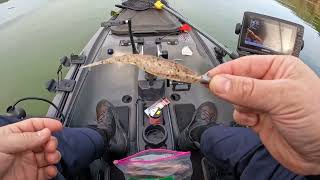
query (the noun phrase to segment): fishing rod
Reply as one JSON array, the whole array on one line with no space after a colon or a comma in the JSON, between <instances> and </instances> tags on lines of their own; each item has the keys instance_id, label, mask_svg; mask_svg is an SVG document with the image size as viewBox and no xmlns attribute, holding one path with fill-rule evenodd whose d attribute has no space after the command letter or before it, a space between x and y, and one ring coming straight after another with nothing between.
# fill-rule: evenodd
<instances>
[{"instance_id":1,"label":"fishing rod","mask_svg":"<svg viewBox=\"0 0 320 180\"><path fill-rule=\"evenodd\" d=\"M162 10L164 10L168 12L173 15L181 21L182 21L187 24L198 32L206 38L211 42L221 49L227 54L228 54L231 59L235 59L239 58L239 54L238 53L231 50L226 47L217 40L211 36L207 33L203 31L181 15L165 5L160 1L162 0L158 0L154 5L155 9Z\"/></svg>"}]
</instances>

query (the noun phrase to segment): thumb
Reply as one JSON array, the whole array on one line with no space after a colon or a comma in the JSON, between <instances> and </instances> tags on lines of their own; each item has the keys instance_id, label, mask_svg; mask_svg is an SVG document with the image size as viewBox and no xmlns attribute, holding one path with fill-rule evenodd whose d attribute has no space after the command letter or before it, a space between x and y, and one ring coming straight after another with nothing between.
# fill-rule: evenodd
<instances>
[{"instance_id":1,"label":"thumb","mask_svg":"<svg viewBox=\"0 0 320 180\"><path fill-rule=\"evenodd\" d=\"M30 132L16 133L10 134L1 138L1 141L0 152L9 153L17 153L26 151L31 150L35 150L35 149L40 147L46 143L50 138L51 134L50 129L46 128L40 131L36 132Z\"/></svg>"},{"instance_id":2,"label":"thumb","mask_svg":"<svg viewBox=\"0 0 320 180\"><path fill-rule=\"evenodd\" d=\"M216 95L234 104L263 111L270 111L278 102L280 98L277 96L279 87L274 81L270 80L260 80L252 78L239 76L229 75L226 74L222 75L218 75L214 76L210 83L209 87L212 92Z\"/></svg>"}]
</instances>

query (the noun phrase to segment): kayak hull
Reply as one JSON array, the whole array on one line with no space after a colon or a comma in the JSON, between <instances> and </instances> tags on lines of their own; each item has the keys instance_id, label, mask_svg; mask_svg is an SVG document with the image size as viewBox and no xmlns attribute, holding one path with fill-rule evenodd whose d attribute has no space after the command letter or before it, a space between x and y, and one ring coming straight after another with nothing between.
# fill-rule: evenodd
<instances>
[{"instance_id":1,"label":"kayak hull","mask_svg":"<svg viewBox=\"0 0 320 180\"><path fill-rule=\"evenodd\" d=\"M147 125L145 120L144 109L151 105L159 99L164 97L168 98L171 102L165 109L165 126L168 132L168 137L165 142L165 148L175 150L179 150L177 144L177 140L184 127L190 122L195 109L199 107L204 102L208 101L212 102L216 105L218 113L217 115L218 123L229 126L233 121L233 108L231 104L220 99L212 94L207 88L200 84L181 84L164 79L158 78L151 83L145 79L148 74L132 65L116 64L109 64L95 67L91 69L81 69L79 65L71 65L65 79L75 80L76 84L72 92L58 92L53 101L62 111L67 116L63 126L70 127L82 127L94 124L96 115L95 108L97 103L102 99L107 99L115 106L120 117L121 123L126 132L128 140L128 151L125 155L130 155L149 148L148 144L143 139L143 131ZM142 31L141 29L133 36L136 41L143 39L143 43L137 44L138 49L141 54L158 55L160 50L168 52L168 58L184 65L190 68L199 74L203 74L220 64L222 61L217 59L214 50L215 46L196 32L192 31L185 33L170 33L166 35L149 30ZM114 55L128 54L132 52L131 46L122 44L130 41L129 35L118 33L119 29L115 31L110 27L101 27L87 44L80 54L86 57L85 65L108 58ZM105 179L123 179L122 175L111 163L113 158L103 161L103 166L95 167L95 163L91 164L91 169L94 167L101 170ZM194 166L194 175L193 179L203 179L203 173L200 165L203 157L200 152L193 152L192 159L199 167ZM129 12L123 10L118 17L113 17L108 21L113 21L119 18L127 18L123 14L131 14L135 12ZM186 56L182 54L182 49L187 46L192 52L192 56ZM50 107L47 114L49 116L57 116L57 112L54 108ZM99 176L99 171L95 171L91 176ZM160 45L155 41L160 38L162 38ZM169 18L175 18L166 13L161 16L171 16ZM150 10L140 12L140 16ZM109 53L112 48L113 54ZM155 15L159 16L158 11ZM138 20L132 19L133 22Z\"/></svg>"}]
</instances>

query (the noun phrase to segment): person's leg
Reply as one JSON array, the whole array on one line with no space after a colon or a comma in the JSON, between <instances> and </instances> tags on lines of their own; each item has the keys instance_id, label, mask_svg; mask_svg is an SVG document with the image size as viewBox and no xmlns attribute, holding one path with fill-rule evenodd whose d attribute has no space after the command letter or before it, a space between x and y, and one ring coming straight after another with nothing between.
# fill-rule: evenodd
<instances>
[{"instance_id":1,"label":"person's leg","mask_svg":"<svg viewBox=\"0 0 320 180\"><path fill-rule=\"evenodd\" d=\"M102 157L103 153L107 151L117 154L125 154L127 147L127 143L126 136L121 126L120 127L120 122L112 104L106 100L102 100L97 104L96 111L96 125L88 126L90 128L65 128L60 132L55 133L54 135L58 140L59 144L58 149L63 157L59 166L59 171L68 179L69 176L73 176L83 169L88 167L93 161L101 157Z\"/></svg>"},{"instance_id":2,"label":"person's leg","mask_svg":"<svg viewBox=\"0 0 320 180\"><path fill-rule=\"evenodd\" d=\"M5 116L0 115L0 127L3 126L14 123L21 121L18 119L13 117Z\"/></svg>"},{"instance_id":3,"label":"person's leg","mask_svg":"<svg viewBox=\"0 0 320 180\"><path fill-rule=\"evenodd\" d=\"M97 130L89 128L64 128L63 130L53 134L58 140L59 144L58 145L58 149L62 156L61 164L60 162L59 166L59 170L66 178L72 176L76 174L86 167L92 162L97 159L101 157L106 150L106 145L105 141L102 136Z\"/></svg>"},{"instance_id":4,"label":"person's leg","mask_svg":"<svg viewBox=\"0 0 320 180\"><path fill-rule=\"evenodd\" d=\"M236 177L242 179L257 179L261 180L266 179L305 179L305 177L299 176L291 172L279 164L268 152L260 141L258 136L248 128L240 128L219 126L215 126L206 130L201 137L201 150L205 157L215 165L219 169L223 171L230 172Z\"/></svg>"}]
</instances>

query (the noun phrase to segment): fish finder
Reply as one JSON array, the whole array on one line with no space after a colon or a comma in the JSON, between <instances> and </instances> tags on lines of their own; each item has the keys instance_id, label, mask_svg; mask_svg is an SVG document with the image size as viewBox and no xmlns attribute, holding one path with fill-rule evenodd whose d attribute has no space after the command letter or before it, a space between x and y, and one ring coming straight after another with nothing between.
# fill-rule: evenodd
<instances>
[{"instance_id":1,"label":"fish finder","mask_svg":"<svg viewBox=\"0 0 320 180\"><path fill-rule=\"evenodd\" d=\"M241 55L262 54L267 55L265 54L273 55L277 54L298 56L304 45L303 37L304 31L304 27L301 25L281 19L251 12L245 12L244 15L242 24L237 24L236 30L236 34L239 34L238 49L239 54Z\"/></svg>"}]
</instances>

